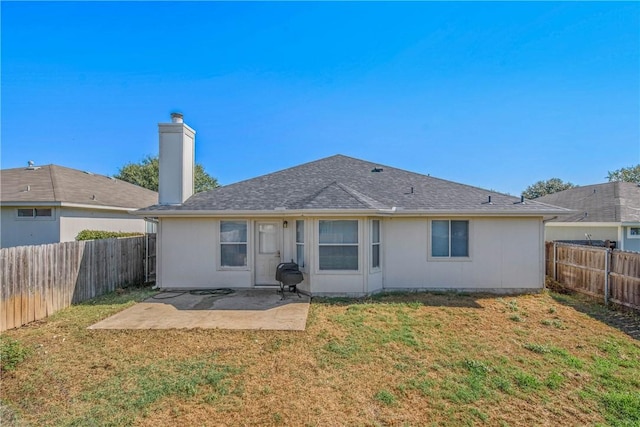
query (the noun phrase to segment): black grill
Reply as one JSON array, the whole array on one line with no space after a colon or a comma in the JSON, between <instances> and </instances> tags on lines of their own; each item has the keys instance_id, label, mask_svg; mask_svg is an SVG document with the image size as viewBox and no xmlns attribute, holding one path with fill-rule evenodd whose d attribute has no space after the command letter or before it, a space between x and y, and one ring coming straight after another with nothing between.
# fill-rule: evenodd
<instances>
[{"instance_id":1,"label":"black grill","mask_svg":"<svg viewBox=\"0 0 640 427\"><path fill-rule=\"evenodd\" d=\"M289 292L296 292L299 298L300 296L297 285L303 281L304 277L297 263L292 261L290 262L280 263L276 269L276 275L275 279L280 283L280 291L282 294L282 299L285 298L284 288L288 287Z\"/></svg>"}]
</instances>

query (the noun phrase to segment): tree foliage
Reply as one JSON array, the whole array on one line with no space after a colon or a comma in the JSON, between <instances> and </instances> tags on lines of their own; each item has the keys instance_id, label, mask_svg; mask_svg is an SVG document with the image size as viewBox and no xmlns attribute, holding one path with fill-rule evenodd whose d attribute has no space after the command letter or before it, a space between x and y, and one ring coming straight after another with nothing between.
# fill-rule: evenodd
<instances>
[{"instance_id":1,"label":"tree foliage","mask_svg":"<svg viewBox=\"0 0 640 427\"><path fill-rule=\"evenodd\" d=\"M140 163L129 163L119 169L119 172L114 177L121 180L135 184L153 191L158 191L159 181L159 160L158 156L147 155ZM209 175L201 164L196 164L194 170L194 193L198 193L203 191L207 191L219 186L217 180Z\"/></svg>"},{"instance_id":2,"label":"tree foliage","mask_svg":"<svg viewBox=\"0 0 640 427\"><path fill-rule=\"evenodd\" d=\"M628 167L624 167L620 169L612 171L608 171L607 177L609 182L619 181L636 183L640 183L640 164Z\"/></svg>"},{"instance_id":3,"label":"tree foliage","mask_svg":"<svg viewBox=\"0 0 640 427\"><path fill-rule=\"evenodd\" d=\"M528 199L533 199L568 189L576 187L577 186L569 182L565 182L558 178L551 178L551 179L539 181L532 185L526 188L522 193L523 196Z\"/></svg>"}]
</instances>

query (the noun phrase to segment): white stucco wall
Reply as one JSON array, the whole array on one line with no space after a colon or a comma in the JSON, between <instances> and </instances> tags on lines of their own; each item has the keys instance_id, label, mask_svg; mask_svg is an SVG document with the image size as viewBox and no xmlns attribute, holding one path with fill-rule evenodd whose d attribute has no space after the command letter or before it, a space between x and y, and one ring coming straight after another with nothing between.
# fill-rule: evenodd
<instances>
[{"instance_id":1,"label":"white stucco wall","mask_svg":"<svg viewBox=\"0 0 640 427\"><path fill-rule=\"evenodd\" d=\"M469 239L469 249L470 255L468 259L436 259L429 257L430 245L430 227L428 219L388 219L384 222L385 232L384 285L386 289L421 289L436 288L505 290L528 289L541 289L544 283L543 264L543 227L541 219L500 219L466 218L470 220Z\"/></svg>"},{"instance_id":2,"label":"white stucco wall","mask_svg":"<svg viewBox=\"0 0 640 427\"><path fill-rule=\"evenodd\" d=\"M106 231L125 232L145 232L145 223L144 219L122 211L95 210L64 207L59 209L60 213L60 242L73 241L79 232L86 229Z\"/></svg>"},{"instance_id":3,"label":"white stucco wall","mask_svg":"<svg viewBox=\"0 0 640 427\"><path fill-rule=\"evenodd\" d=\"M59 212L57 208L52 208L52 218L17 218L17 211L18 207L3 207L0 208L0 247L6 247L55 243L59 242Z\"/></svg>"},{"instance_id":4,"label":"white stucco wall","mask_svg":"<svg viewBox=\"0 0 640 427\"><path fill-rule=\"evenodd\" d=\"M219 221L214 219L199 218L187 219L161 219L158 229L159 252L158 257L158 280L157 285L162 288L207 288L230 287L252 287L252 258L251 254L252 240L249 232L249 259L247 268L225 269L219 268Z\"/></svg>"},{"instance_id":5,"label":"white stucco wall","mask_svg":"<svg viewBox=\"0 0 640 427\"><path fill-rule=\"evenodd\" d=\"M430 257L430 218L381 218L381 269L370 269L370 218L349 218L359 220L359 270L351 272L318 270L317 246L319 217L305 219L305 281L300 287L316 295L357 295L388 289L456 289L505 290L541 289L544 282L544 229L541 218L470 218L469 239L470 257L466 259L434 259ZM255 282L255 273L253 264L255 219L248 219L248 266L243 268L227 269L219 267L219 221L215 219L162 219L159 229L158 286L167 288L253 287ZM286 218L289 226L283 230L282 260L287 261L295 257L295 218Z\"/></svg>"}]
</instances>

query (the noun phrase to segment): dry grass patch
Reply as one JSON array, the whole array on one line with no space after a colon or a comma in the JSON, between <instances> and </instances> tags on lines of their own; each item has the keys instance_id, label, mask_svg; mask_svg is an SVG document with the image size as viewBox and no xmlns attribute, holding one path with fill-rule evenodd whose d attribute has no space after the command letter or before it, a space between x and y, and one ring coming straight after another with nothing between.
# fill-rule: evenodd
<instances>
[{"instance_id":1,"label":"dry grass patch","mask_svg":"<svg viewBox=\"0 0 640 427\"><path fill-rule=\"evenodd\" d=\"M131 294L113 295L67 309L52 319L6 333L31 352L13 371L3 374L2 389L3 406L13 409L20 421L36 425L370 425L423 425L427 423L450 425L637 425L640 421L640 346L638 342L556 300L549 293L512 297L448 294L401 294L383 295L362 301L313 300L306 332L193 330L133 331L86 330L89 325L148 295L146 290Z\"/></svg>"}]
</instances>

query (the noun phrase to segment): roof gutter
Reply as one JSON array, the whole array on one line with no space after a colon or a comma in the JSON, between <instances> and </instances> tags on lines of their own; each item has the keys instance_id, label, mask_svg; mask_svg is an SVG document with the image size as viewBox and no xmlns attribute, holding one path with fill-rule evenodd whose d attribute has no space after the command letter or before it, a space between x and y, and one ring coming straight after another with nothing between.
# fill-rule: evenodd
<instances>
[{"instance_id":1,"label":"roof gutter","mask_svg":"<svg viewBox=\"0 0 640 427\"><path fill-rule=\"evenodd\" d=\"M640 222L634 223L608 222L599 222L593 221L587 222L571 221L573 222L563 221L556 221L545 224L552 227L614 227L630 225L640 225Z\"/></svg>"},{"instance_id":2,"label":"roof gutter","mask_svg":"<svg viewBox=\"0 0 640 427\"><path fill-rule=\"evenodd\" d=\"M444 216L466 217L470 216L491 217L534 217L571 214L572 211L547 210L518 212L510 211L477 211L471 210L467 211L437 210L402 210L394 207L390 209L370 209L366 210L355 209L288 210L284 209L267 210L149 210L143 209L131 212L135 215L153 217L171 217L175 218L184 217L286 217L322 216L364 216L423 217Z\"/></svg>"},{"instance_id":3,"label":"roof gutter","mask_svg":"<svg viewBox=\"0 0 640 427\"><path fill-rule=\"evenodd\" d=\"M9 202L0 202L0 206L5 207L40 207L44 206L76 208L85 209L92 209L118 211L129 212L138 210L140 208L134 207L108 206L102 205L95 205L78 203L68 202L61 202L41 201L43 202L33 201L26 202L18 201L11 201Z\"/></svg>"}]
</instances>

